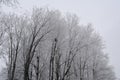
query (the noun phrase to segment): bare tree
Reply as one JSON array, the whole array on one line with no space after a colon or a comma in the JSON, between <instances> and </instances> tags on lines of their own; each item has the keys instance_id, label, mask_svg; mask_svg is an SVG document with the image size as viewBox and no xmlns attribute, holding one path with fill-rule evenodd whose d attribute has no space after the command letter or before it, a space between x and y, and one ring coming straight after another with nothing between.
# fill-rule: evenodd
<instances>
[{"instance_id":1,"label":"bare tree","mask_svg":"<svg viewBox=\"0 0 120 80\"><path fill-rule=\"evenodd\" d=\"M100 36L94 32L94 30L91 26L91 25L84 26L79 24L79 21L77 16L73 15L68 15L67 17L63 17L60 13L61 12L57 11L46 9L40 8L42 9L33 9L32 15L30 16L25 16L7 15L3 18L1 26L5 26L5 33L4 31L4 30L0 32L0 39L4 38L2 37L4 32L5 34L4 37L6 39L4 44L1 45L7 57L6 59L7 63L7 70L8 74L7 78L10 80L16 80L14 79L23 80L75 80L115 80L115 76L113 70L112 72L112 68L108 65L108 60L103 50L104 47Z\"/></svg>"},{"instance_id":2,"label":"bare tree","mask_svg":"<svg viewBox=\"0 0 120 80\"><path fill-rule=\"evenodd\" d=\"M30 24L29 28L30 26L30 31L28 32L30 32L28 36L28 41L29 41L28 45L26 49L26 53L25 51L24 55L25 53L24 58L24 80L29 80L29 68L32 60L35 54L37 47L40 43L40 42L44 40L44 38L51 30L48 25L48 23L51 17L50 18L51 13L49 11L45 11L41 9L38 9L33 12L32 21L31 19L32 24Z\"/></svg>"},{"instance_id":3,"label":"bare tree","mask_svg":"<svg viewBox=\"0 0 120 80\"><path fill-rule=\"evenodd\" d=\"M22 28L21 23L22 18L17 18L19 17L12 15L8 15L10 16L5 17L3 21L2 22L4 26L5 28L6 26L6 32L3 34L5 34L5 38L8 40L6 40L4 45L5 45L7 46L3 46L1 47L6 48L5 53L6 55L6 52L8 56L7 59L8 57L7 61L8 75L8 79L10 80L14 80L15 77L16 67L18 55L20 53L21 45L20 46L22 37L23 26Z\"/></svg>"}]
</instances>

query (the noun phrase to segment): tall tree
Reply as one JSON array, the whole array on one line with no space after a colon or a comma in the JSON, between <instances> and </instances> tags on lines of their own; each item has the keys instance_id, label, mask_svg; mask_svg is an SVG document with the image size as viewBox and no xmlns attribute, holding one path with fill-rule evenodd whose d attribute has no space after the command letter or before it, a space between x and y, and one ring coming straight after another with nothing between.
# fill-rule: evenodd
<instances>
[{"instance_id":1,"label":"tall tree","mask_svg":"<svg viewBox=\"0 0 120 80\"><path fill-rule=\"evenodd\" d=\"M103 43L99 34L95 33L95 32L91 25L84 26L79 24L79 20L77 16L75 15L68 15L64 18L59 11L49 10L50 9L36 8L38 9L33 9L32 15L30 16L5 15L2 19L0 25L5 27L5 32L4 38L6 39L2 45L1 44L4 53L6 54L7 68L8 76L6 77L10 80L16 80L14 79L23 80L115 80L115 76L113 71L109 64L108 63L108 59L103 51L104 47ZM2 36L3 32L1 32Z\"/></svg>"}]
</instances>

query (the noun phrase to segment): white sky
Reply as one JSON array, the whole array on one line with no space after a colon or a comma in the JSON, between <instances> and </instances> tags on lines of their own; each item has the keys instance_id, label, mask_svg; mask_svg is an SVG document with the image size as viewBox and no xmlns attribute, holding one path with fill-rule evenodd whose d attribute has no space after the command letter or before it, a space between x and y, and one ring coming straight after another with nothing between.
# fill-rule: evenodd
<instances>
[{"instance_id":1,"label":"white sky","mask_svg":"<svg viewBox=\"0 0 120 80\"><path fill-rule=\"evenodd\" d=\"M84 24L91 23L92 23L93 27L100 33L103 38L104 43L105 41L106 47L106 51L108 54L110 58L110 64L114 66L114 69L116 73L117 77L119 77L120 75L120 62L119 64L120 58L120 0L19 0L20 2L20 8L16 8L12 10L12 9L5 7L7 8L3 8L3 11L7 12L12 11L20 14L25 12L27 15L31 9L32 11L32 7L47 7L51 9L57 9L64 13L67 12L69 12L77 14L80 18L80 23Z\"/></svg>"}]
</instances>

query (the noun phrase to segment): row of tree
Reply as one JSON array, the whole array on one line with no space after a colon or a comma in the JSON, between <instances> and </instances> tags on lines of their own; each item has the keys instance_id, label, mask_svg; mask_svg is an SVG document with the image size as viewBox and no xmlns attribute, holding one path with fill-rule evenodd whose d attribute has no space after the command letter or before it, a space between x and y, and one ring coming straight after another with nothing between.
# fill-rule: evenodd
<instances>
[{"instance_id":1,"label":"row of tree","mask_svg":"<svg viewBox=\"0 0 120 80\"><path fill-rule=\"evenodd\" d=\"M115 76L113 71L110 65L108 65L108 58L104 52L103 50L104 46L102 42L101 38L94 30L91 26L90 24L86 26L80 25L79 22L78 18L76 15L72 15L62 16L60 12L59 11L40 8L41 9L34 9L31 16L18 16L14 14L10 15L1 15L0 22L0 37L1 55L5 57L4 58L6 63L6 67L4 71L5 73L6 71L6 76L5 76L7 80L115 80Z\"/></svg>"}]
</instances>

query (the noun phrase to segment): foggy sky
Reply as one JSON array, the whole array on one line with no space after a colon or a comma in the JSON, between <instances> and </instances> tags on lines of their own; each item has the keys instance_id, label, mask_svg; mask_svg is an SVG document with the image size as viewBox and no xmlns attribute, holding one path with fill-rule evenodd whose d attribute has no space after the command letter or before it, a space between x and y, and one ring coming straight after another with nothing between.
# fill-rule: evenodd
<instances>
[{"instance_id":1,"label":"foggy sky","mask_svg":"<svg viewBox=\"0 0 120 80\"><path fill-rule=\"evenodd\" d=\"M64 13L68 13L67 12L78 14L77 15L80 19L80 23L83 24L92 23L92 24L95 29L102 37L106 47L105 52L108 53L108 54L110 58L110 65L113 65L115 71L118 78L120 75L120 62L119 64L120 58L120 25L120 0L20 0L20 8L13 8L15 9L7 8L8 7L3 8L3 11L8 12L10 11L18 13L18 14L23 13L25 12L26 14L29 13L30 9L31 11L33 7L47 7L51 9L57 9Z\"/></svg>"}]
</instances>

